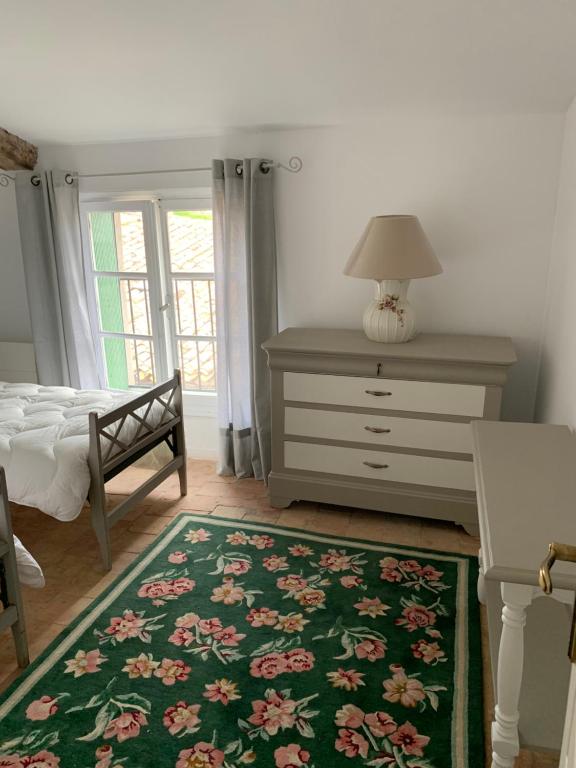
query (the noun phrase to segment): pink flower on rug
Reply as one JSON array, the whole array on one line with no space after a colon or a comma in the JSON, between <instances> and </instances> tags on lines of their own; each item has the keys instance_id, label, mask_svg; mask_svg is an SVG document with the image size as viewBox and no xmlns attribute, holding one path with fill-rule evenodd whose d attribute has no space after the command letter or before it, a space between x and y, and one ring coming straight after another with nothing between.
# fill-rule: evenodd
<instances>
[{"instance_id":1,"label":"pink flower on rug","mask_svg":"<svg viewBox=\"0 0 576 768\"><path fill-rule=\"evenodd\" d=\"M138 591L137 596L145 598L160 598L170 594L170 582L163 580L142 584Z\"/></svg>"},{"instance_id":2,"label":"pink flower on rug","mask_svg":"<svg viewBox=\"0 0 576 768\"><path fill-rule=\"evenodd\" d=\"M310 556L314 554L314 550L306 545L300 544L296 544L288 547L288 551L294 556L299 557L305 557Z\"/></svg>"},{"instance_id":3,"label":"pink flower on rug","mask_svg":"<svg viewBox=\"0 0 576 768\"><path fill-rule=\"evenodd\" d=\"M196 730L201 721L198 715L200 708L200 704L193 704L191 705L184 701L180 701L175 705L167 708L164 713L163 718L163 724L168 730L171 735L176 735L182 731L185 733L191 733Z\"/></svg>"},{"instance_id":4,"label":"pink flower on rug","mask_svg":"<svg viewBox=\"0 0 576 768\"><path fill-rule=\"evenodd\" d=\"M231 625L217 632L213 635L214 639L222 644L222 645L231 647L236 646L246 637L246 634L238 633L237 634L235 625Z\"/></svg>"},{"instance_id":5,"label":"pink flower on rug","mask_svg":"<svg viewBox=\"0 0 576 768\"><path fill-rule=\"evenodd\" d=\"M366 639L355 646L355 654L358 659L365 659L371 662L374 662L379 659L384 658L387 647L384 642L378 639Z\"/></svg>"},{"instance_id":6,"label":"pink flower on rug","mask_svg":"<svg viewBox=\"0 0 576 768\"><path fill-rule=\"evenodd\" d=\"M240 699L241 697L237 689L237 684L225 678L214 681L214 683L205 685L206 690L203 695L207 699L212 702L220 702L226 706L231 701Z\"/></svg>"},{"instance_id":7,"label":"pink flower on rug","mask_svg":"<svg viewBox=\"0 0 576 768\"><path fill-rule=\"evenodd\" d=\"M26 709L26 717L31 720L36 721L46 720L58 711L58 697L44 695L39 699L31 702Z\"/></svg>"},{"instance_id":8,"label":"pink flower on rug","mask_svg":"<svg viewBox=\"0 0 576 768\"><path fill-rule=\"evenodd\" d=\"M324 591L320 589L315 589L310 587L306 587L296 595L296 599L299 604L304 607L310 607L323 606L326 598L326 595Z\"/></svg>"},{"instance_id":9,"label":"pink flower on rug","mask_svg":"<svg viewBox=\"0 0 576 768\"><path fill-rule=\"evenodd\" d=\"M174 768L220 768L223 764L225 756L223 752L210 743L204 742L197 742L191 749L187 749L180 751L178 759Z\"/></svg>"},{"instance_id":10,"label":"pink flower on rug","mask_svg":"<svg viewBox=\"0 0 576 768\"><path fill-rule=\"evenodd\" d=\"M187 629L181 627L177 629L168 637L168 641L172 643L177 646L183 646L187 647L192 644L195 640L195 635Z\"/></svg>"},{"instance_id":11,"label":"pink flower on rug","mask_svg":"<svg viewBox=\"0 0 576 768\"><path fill-rule=\"evenodd\" d=\"M106 656L105 658L98 649L87 652L83 650L78 650L73 659L65 660L66 668L64 673L73 673L75 678L81 677L85 674L92 674L101 671L100 665L108 660Z\"/></svg>"},{"instance_id":12,"label":"pink flower on rug","mask_svg":"<svg viewBox=\"0 0 576 768\"><path fill-rule=\"evenodd\" d=\"M393 718L388 714L379 710L379 712L367 714L365 718L365 722L374 736L382 738L392 733L397 729L397 725Z\"/></svg>"},{"instance_id":13,"label":"pink flower on rug","mask_svg":"<svg viewBox=\"0 0 576 768\"><path fill-rule=\"evenodd\" d=\"M186 533L184 537L185 541L195 544L196 543L208 541L211 538L212 534L203 528L195 530L191 530Z\"/></svg>"},{"instance_id":14,"label":"pink flower on rug","mask_svg":"<svg viewBox=\"0 0 576 768\"><path fill-rule=\"evenodd\" d=\"M20 757L14 754L12 755L0 754L0 768L23 768L23 764Z\"/></svg>"},{"instance_id":15,"label":"pink flower on rug","mask_svg":"<svg viewBox=\"0 0 576 768\"><path fill-rule=\"evenodd\" d=\"M275 736L279 730L284 730L293 727L296 721L296 717L294 713L297 704L294 700L286 698L281 694L268 690L266 700L257 700L252 702L253 714L248 717L248 721L255 726L263 728L270 736Z\"/></svg>"},{"instance_id":16,"label":"pink flower on rug","mask_svg":"<svg viewBox=\"0 0 576 768\"><path fill-rule=\"evenodd\" d=\"M244 596L244 589L240 586L234 584L234 580L231 578L226 578L221 586L214 588L210 599L213 602L221 602L225 605L232 605L243 600Z\"/></svg>"},{"instance_id":17,"label":"pink flower on rug","mask_svg":"<svg viewBox=\"0 0 576 768\"><path fill-rule=\"evenodd\" d=\"M310 620L304 618L302 613L291 613L284 616L280 615L278 618L278 622L275 627L275 629L290 633L300 632L304 630L304 626L308 623L310 623Z\"/></svg>"},{"instance_id":18,"label":"pink flower on rug","mask_svg":"<svg viewBox=\"0 0 576 768\"><path fill-rule=\"evenodd\" d=\"M337 726L355 729L360 728L364 721L365 715L361 709L352 704L346 704L336 712L335 723Z\"/></svg>"},{"instance_id":19,"label":"pink flower on rug","mask_svg":"<svg viewBox=\"0 0 576 768\"><path fill-rule=\"evenodd\" d=\"M390 741L397 746L400 746L405 754L423 757L423 748L427 746L430 741L430 737L418 734L417 729L411 723L407 722L399 727L397 731L390 736Z\"/></svg>"},{"instance_id":20,"label":"pink flower on rug","mask_svg":"<svg viewBox=\"0 0 576 768\"><path fill-rule=\"evenodd\" d=\"M175 564L181 564L187 561L188 557L186 553L178 550L173 552L168 555L168 562Z\"/></svg>"},{"instance_id":21,"label":"pink flower on rug","mask_svg":"<svg viewBox=\"0 0 576 768\"><path fill-rule=\"evenodd\" d=\"M262 565L270 572L272 572L286 568L287 568L287 556L271 555L271 556L263 558Z\"/></svg>"},{"instance_id":22,"label":"pink flower on rug","mask_svg":"<svg viewBox=\"0 0 576 768\"><path fill-rule=\"evenodd\" d=\"M130 658L126 660L126 664L121 670L127 672L130 679L136 679L141 678L148 679L152 677L153 671L158 667L159 662L153 660L153 655L150 653L141 653L136 657Z\"/></svg>"},{"instance_id":23,"label":"pink flower on rug","mask_svg":"<svg viewBox=\"0 0 576 768\"><path fill-rule=\"evenodd\" d=\"M368 616L372 618L376 618L379 616L384 616L391 607L381 602L380 598L376 597L371 599L365 597L359 602L353 605L358 611L359 616Z\"/></svg>"},{"instance_id":24,"label":"pink flower on rug","mask_svg":"<svg viewBox=\"0 0 576 768\"><path fill-rule=\"evenodd\" d=\"M187 628L191 628L197 625L200 621L200 617L195 613L190 612L178 617L175 621L175 625L178 627Z\"/></svg>"},{"instance_id":25,"label":"pink flower on rug","mask_svg":"<svg viewBox=\"0 0 576 768\"><path fill-rule=\"evenodd\" d=\"M363 583L363 579L355 575L345 575L340 578L340 583L344 588L350 589L359 586Z\"/></svg>"},{"instance_id":26,"label":"pink flower on rug","mask_svg":"<svg viewBox=\"0 0 576 768\"><path fill-rule=\"evenodd\" d=\"M95 755L98 760L105 760L110 759L113 755L113 749L111 745L102 745L95 750Z\"/></svg>"},{"instance_id":27,"label":"pink flower on rug","mask_svg":"<svg viewBox=\"0 0 576 768\"><path fill-rule=\"evenodd\" d=\"M434 625L436 621L436 613L419 604L413 603L402 610L402 618L395 619L395 624L399 626L404 626L410 633L420 628L424 628Z\"/></svg>"},{"instance_id":28,"label":"pink flower on rug","mask_svg":"<svg viewBox=\"0 0 576 768\"><path fill-rule=\"evenodd\" d=\"M402 576L399 571L394 570L385 568L381 570L380 579L393 583L402 581Z\"/></svg>"},{"instance_id":29,"label":"pink flower on rug","mask_svg":"<svg viewBox=\"0 0 576 768\"><path fill-rule=\"evenodd\" d=\"M420 570L421 564L417 561L413 559L405 560L399 562L399 567L406 572L415 572Z\"/></svg>"},{"instance_id":30,"label":"pink flower on rug","mask_svg":"<svg viewBox=\"0 0 576 768\"><path fill-rule=\"evenodd\" d=\"M213 634L222 630L223 626L221 620L216 617L208 619L202 619L198 621L198 628L201 633L206 635Z\"/></svg>"},{"instance_id":31,"label":"pink flower on rug","mask_svg":"<svg viewBox=\"0 0 576 768\"><path fill-rule=\"evenodd\" d=\"M123 713L108 723L103 735L105 739L117 738L118 742L122 742L128 739L138 737L142 726L148 723L146 716L142 713L138 711L128 711Z\"/></svg>"},{"instance_id":32,"label":"pink flower on rug","mask_svg":"<svg viewBox=\"0 0 576 768\"><path fill-rule=\"evenodd\" d=\"M392 678L384 681L383 685L386 691L383 695L384 699L392 703L399 703L406 707L416 707L417 704L425 699L426 695L422 684L418 679L407 676L403 668L394 665L390 668L394 673Z\"/></svg>"},{"instance_id":33,"label":"pink flower on rug","mask_svg":"<svg viewBox=\"0 0 576 768\"><path fill-rule=\"evenodd\" d=\"M351 758L355 757L359 755L364 758L367 757L369 745L366 739L360 734L355 731L347 729L340 729L338 732L338 737L335 742L335 747L337 751L344 752L345 756Z\"/></svg>"},{"instance_id":34,"label":"pink flower on rug","mask_svg":"<svg viewBox=\"0 0 576 768\"><path fill-rule=\"evenodd\" d=\"M275 768L301 768L309 762L310 757L310 753L304 749L298 744L291 744L277 748L274 753L275 763Z\"/></svg>"},{"instance_id":35,"label":"pink flower on rug","mask_svg":"<svg viewBox=\"0 0 576 768\"><path fill-rule=\"evenodd\" d=\"M50 751L42 750L41 751L32 756L28 756L21 758L23 768L58 768L60 762L60 758Z\"/></svg>"},{"instance_id":36,"label":"pink flower on rug","mask_svg":"<svg viewBox=\"0 0 576 768\"><path fill-rule=\"evenodd\" d=\"M223 572L225 574L240 575L245 573L249 571L251 567L250 563L245 560L237 559L225 565Z\"/></svg>"},{"instance_id":37,"label":"pink flower on rug","mask_svg":"<svg viewBox=\"0 0 576 768\"><path fill-rule=\"evenodd\" d=\"M445 652L441 650L437 642L429 643L426 640L422 639L416 643L412 644L411 647L414 657L421 659L427 664L432 664L445 657Z\"/></svg>"},{"instance_id":38,"label":"pink flower on rug","mask_svg":"<svg viewBox=\"0 0 576 768\"><path fill-rule=\"evenodd\" d=\"M428 581L436 581L440 579L445 573L436 569L431 565L427 564L418 571L417 575L423 578Z\"/></svg>"},{"instance_id":39,"label":"pink flower on rug","mask_svg":"<svg viewBox=\"0 0 576 768\"><path fill-rule=\"evenodd\" d=\"M195 588L196 582L192 579L185 577L179 577L169 582L169 593L173 594L178 596L191 591Z\"/></svg>"},{"instance_id":40,"label":"pink flower on rug","mask_svg":"<svg viewBox=\"0 0 576 768\"><path fill-rule=\"evenodd\" d=\"M267 535L263 534L256 534L250 537L249 543L253 546L260 550L267 548L271 548L274 544L274 539Z\"/></svg>"},{"instance_id":41,"label":"pink flower on rug","mask_svg":"<svg viewBox=\"0 0 576 768\"><path fill-rule=\"evenodd\" d=\"M357 672L355 669L345 670L339 667L337 671L328 672L326 675L334 688L342 688L347 691L355 691L360 686L364 686L365 684L362 679L365 675L365 673Z\"/></svg>"},{"instance_id":42,"label":"pink flower on rug","mask_svg":"<svg viewBox=\"0 0 576 768\"><path fill-rule=\"evenodd\" d=\"M191 667L187 665L181 660L172 660L165 657L158 668L154 670L154 676L155 676L161 679L164 685L174 685L176 681L184 681L188 679L188 674L191 670Z\"/></svg>"},{"instance_id":43,"label":"pink flower on rug","mask_svg":"<svg viewBox=\"0 0 576 768\"><path fill-rule=\"evenodd\" d=\"M106 634L112 635L117 642L122 642L127 639L140 636L142 629L147 622L130 609L124 611L122 617L112 617L110 626L105 629Z\"/></svg>"},{"instance_id":44,"label":"pink flower on rug","mask_svg":"<svg viewBox=\"0 0 576 768\"><path fill-rule=\"evenodd\" d=\"M394 570L398 567L399 562L396 558L392 557L385 557L379 561L380 567L385 569Z\"/></svg>"},{"instance_id":45,"label":"pink flower on rug","mask_svg":"<svg viewBox=\"0 0 576 768\"><path fill-rule=\"evenodd\" d=\"M274 653L270 653L263 656L253 659L250 665L250 674L254 677L268 679L272 679L285 672L288 671L288 665L284 654Z\"/></svg>"},{"instance_id":46,"label":"pink flower on rug","mask_svg":"<svg viewBox=\"0 0 576 768\"><path fill-rule=\"evenodd\" d=\"M328 552L322 555L319 562L320 567L326 568L332 572L337 572L347 570L351 567L351 557L345 554L344 550L337 551L336 549L329 549Z\"/></svg>"},{"instance_id":47,"label":"pink flower on rug","mask_svg":"<svg viewBox=\"0 0 576 768\"><path fill-rule=\"evenodd\" d=\"M276 584L279 589L290 591L298 591L303 589L309 584L306 578L296 574L290 574L279 578L276 583Z\"/></svg>"},{"instance_id":48,"label":"pink flower on rug","mask_svg":"<svg viewBox=\"0 0 576 768\"><path fill-rule=\"evenodd\" d=\"M279 612L275 610L265 607L258 609L252 608L246 618L247 621L255 628L266 626L275 626Z\"/></svg>"},{"instance_id":49,"label":"pink flower on rug","mask_svg":"<svg viewBox=\"0 0 576 768\"><path fill-rule=\"evenodd\" d=\"M248 544L250 539L248 535L242 531L237 531L232 534L228 534L226 538L227 543L234 545L243 545Z\"/></svg>"},{"instance_id":50,"label":"pink flower on rug","mask_svg":"<svg viewBox=\"0 0 576 768\"><path fill-rule=\"evenodd\" d=\"M286 666L289 672L303 672L310 671L314 666L315 658L313 653L302 648L296 648L284 654Z\"/></svg>"}]
</instances>

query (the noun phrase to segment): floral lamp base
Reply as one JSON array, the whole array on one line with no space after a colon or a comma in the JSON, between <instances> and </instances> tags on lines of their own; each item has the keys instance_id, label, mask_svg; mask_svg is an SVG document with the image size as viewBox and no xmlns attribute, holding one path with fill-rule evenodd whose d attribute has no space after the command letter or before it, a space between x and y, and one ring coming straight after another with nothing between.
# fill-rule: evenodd
<instances>
[{"instance_id":1,"label":"floral lamp base","mask_svg":"<svg viewBox=\"0 0 576 768\"><path fill-rule=\"evenodd\" d=\"M409 341L415 337L416 333L415 313L407 299L407 294L410 280L385 280L377 282L377 290L375 299L369 304L364 313L363 320L364 331L369 339L379 342L388 343L401 343Z\"/></svg>"}]
</instances>

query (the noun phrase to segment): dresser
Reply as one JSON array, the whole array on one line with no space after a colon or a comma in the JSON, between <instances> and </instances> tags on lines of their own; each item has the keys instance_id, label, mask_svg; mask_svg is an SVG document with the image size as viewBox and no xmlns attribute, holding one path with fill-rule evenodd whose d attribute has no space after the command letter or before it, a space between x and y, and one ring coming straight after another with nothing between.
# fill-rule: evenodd
<instances>
[{"instance_id":1,"label":"dresser","mask_svg":"<svg viewBox=\"0 0 576 768\"><path fill-rule=\"evenodd\" d=\"M272 506L287 507L293 500L307 500L404 514L452 520L475 530L477 519L470 422L474 419L499 419L502 392L511 365L517 360L509 338L477 336L422 334L405 344L384 344L368 340L362 331L326 329L288 328L265 343L272 379L272 470L269 477L269 492Z\"/></svg>"}]
</instances>

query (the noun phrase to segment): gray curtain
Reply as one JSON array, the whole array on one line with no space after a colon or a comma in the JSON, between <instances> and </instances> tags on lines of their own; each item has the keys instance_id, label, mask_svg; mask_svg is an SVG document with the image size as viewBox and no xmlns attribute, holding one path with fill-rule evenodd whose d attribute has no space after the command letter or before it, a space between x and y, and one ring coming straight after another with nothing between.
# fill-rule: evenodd
<instances>
[{"instance_id":1,"label":"gray curtain","mask_svg":"<svg viewBox=\"0 0 576 768\"><path fill-rule=\"evenodd\" d=\"M78 180L77 175L62 171L43 172L17 172L16 177L16 196L25 275L39 383L49 385L64 385L76 388L93 388L101 386L97 366L88 313L84 264L82 253L80 226Z\"/></svg>"},{"instance_id":2,"label":"gray curtain","mask_svg":"<svg viewBox=\"0 0 576 768\"><path fill-rule=\"evenodd\" d=\"M266 356L260 345L277 332L277 302L276 249L273 198L273 170L261 167L261 159L213 161L213 194L217 329L217 378L220 439L219 473L266 480L271 466L271 446L270 381Z\"/></svg>"}]
</instances>

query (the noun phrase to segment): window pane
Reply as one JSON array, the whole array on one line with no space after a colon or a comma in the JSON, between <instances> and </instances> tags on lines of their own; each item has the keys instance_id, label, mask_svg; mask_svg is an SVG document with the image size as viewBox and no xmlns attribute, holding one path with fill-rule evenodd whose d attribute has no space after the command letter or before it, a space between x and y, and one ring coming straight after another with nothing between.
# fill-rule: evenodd
<instances>
[{"instance_id":1,"label":"window pane","mask_svg":"<svg viewBox=\"0 0 576 768\"><path fill-rule=\"evenodd\" d=\"M103 344L108 386L114 389L127 389L131 386L152 386L156 381L153 353L153 342L149 340L103 337Z\"/></svg>"},{"instance_id":2,"label":"window pane","mask_svg":"<svg viewBox=\"0 0 576 768\"><path fill-rule=\"evenodd\" d=\"M142 212L138 211L115 212L111 211L89 213L92 248L95 271L146 272L146 258Z\"/></svg>"},{"instance_id":3,"label":"window pane","mask_svg":"<svg viewBox=\"0 0 576 768\"><path fill-rule=\"evenodd\" d=\"M184 388L188 390L205 391L216 391L215 346L214 341L207 341L185 340L181 339L178 343L181 370L183 374Z\"/></svg>"},{"instance_id":4,"label":"window pane","mask_svg":"<svg viewBox=\"0 0 576 768\"><path fill-rule=\"evenodd\" d=\"M106 276L100 276L96 278L101 327L103 331L145 335L151 335L150 308L148 279L135 279Z\"/></svg>"},{"instance_id":5,"label":"window pane","mask_svg":"<svg viewBox=\"0 0 576 768\"><path fill-rule=\"evenodd\" d=\"M177 334L182 335L215 336L215 305L214 280L177 279L173 281L173 287L176 305L176 316Z\"/></svg>"},{"instance_id":6,"label":"window pane","mask_svg":"<svg viewBox=\"0 0 576 768\"><path fill-rule=\"evenodd\" d=\"M212 210L198 211L184 211L170 211L166 213L169 243L171 270L175 272L197 272L210 273L214 272L212 216Z\"/></svg>"}]
</instances>

